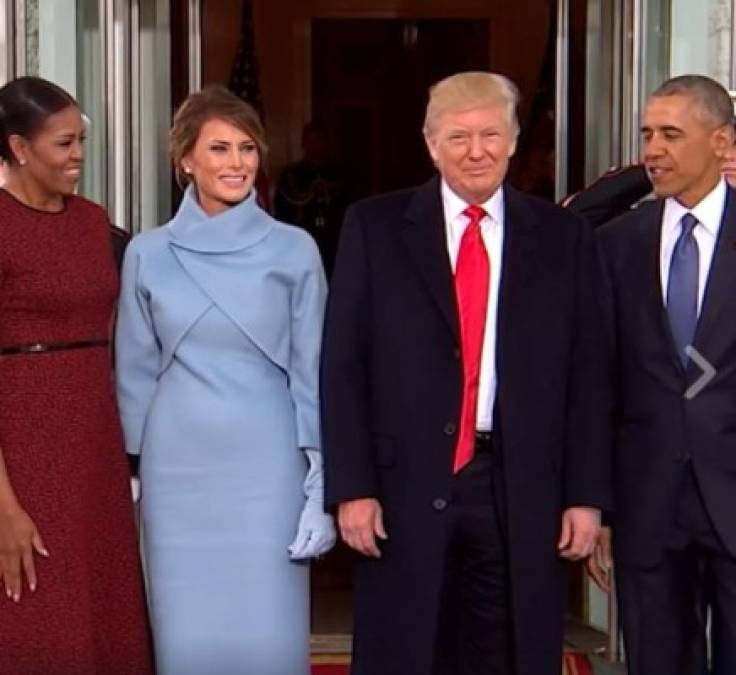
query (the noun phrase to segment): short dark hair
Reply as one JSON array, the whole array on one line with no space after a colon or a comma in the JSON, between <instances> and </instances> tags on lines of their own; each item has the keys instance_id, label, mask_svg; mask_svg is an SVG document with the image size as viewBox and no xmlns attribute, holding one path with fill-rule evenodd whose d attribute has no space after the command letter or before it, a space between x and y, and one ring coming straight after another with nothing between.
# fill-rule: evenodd
<instances>
[{"instance_id":1,"label":"short dark hair","mask_svg":"<svg viewBox=\"0 0 736 675\"><path fill-rule=\"evenodd\" d=\"M49 117L71 106L78 107L76 100L67 92L56 84L39 77L25 76L11 80L0 89L0 159L10 163L16 163L16 159L7 141L11 135L18 135L31 140L42 128Z\"/></svg>"},{"instance_id":2,"label":"short dark hair","mask_svg":"<svg viewBox=\"0 0 736 675\"><path fill-rule=\"evenodd\" d=\"M701 75L690 74L674 77L666 81L653 92L652 97L662 97L680 95L693 99L699 106L707 119L702 120L712 123L717 127L734 124L734 107L727 90L720 84L711 78Z\"/></svg>"},{"instance_id":3,"label":"short dark hair","mask_svg":"<svg viewBox=\"0 0 736 675\"><path fill-rule=\"evenodd\" d=\"M252 106L221 85L210 85L187 97L175 113L169 139L169 148L178 183L184 186L191 178L182 171L181 161L194 147L205 123L213 119L219 119L229 123L249 135L256 144L261 161L267 152L264 129L257 112Z\"/></svg>"}]
</instances>

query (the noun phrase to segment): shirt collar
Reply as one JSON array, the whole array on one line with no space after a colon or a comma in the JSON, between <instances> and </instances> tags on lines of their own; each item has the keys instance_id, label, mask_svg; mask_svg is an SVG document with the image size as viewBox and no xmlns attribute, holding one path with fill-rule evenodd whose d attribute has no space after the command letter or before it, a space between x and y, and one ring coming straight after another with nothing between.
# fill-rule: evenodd
<instances>
[{"instance_id":1,"label":"shirt collar","mask_svg":"<svg viewBox=\"0 0 736 675\"><path fill-rule=\"evenodd\" d=\"M720 229L727 192L726 180L722 177L715 187L691 209L687 208L674 198L666 198L663 221L666 228L670 231L679 226L682 217L687 213L692 213L707 232L715 239Z\"/></svg>"},{"instance_id":2,"label":"shirt collar","mask_svg":"<svg viewBox=\"0 0 736 675\"><path fill-rule=\"evenodd\" d=\"M463 214L464 210L470 205L457 195L443 177L441 181L441 193L446 222L452 223ZM477 205L482 207L494 223L503 224L504 200L503 188L501 185L490 198L483 203Z\"/></svg>"}]
</instances>

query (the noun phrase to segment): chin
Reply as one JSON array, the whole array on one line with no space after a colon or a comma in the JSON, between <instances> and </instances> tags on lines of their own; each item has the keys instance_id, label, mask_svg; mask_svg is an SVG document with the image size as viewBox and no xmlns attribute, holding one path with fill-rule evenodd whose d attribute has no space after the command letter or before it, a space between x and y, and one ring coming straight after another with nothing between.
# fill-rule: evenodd
<instances>
[{"instance_id":1,"label":"chin","mask_svg":"<svg viewBox=\"0 0 736 675\"><path fill-rule=\"evenodd\" d=\"M675 196L677 191L671 188L667 188L666 186L662 185L653 184L653 191L654 195L658 198L667 198Z\"/></svg>"},{"instance_id":2,"label":"chin","mask_svg":"<svg viewBox=\"0 0 736 675\"><path fill-rule=\"evenodd\" d=\"M64 183L56 187L60 194L64 196L70 196L76 194L77 191L78 181L73 182L75 183Z\"/></svg>"},{"instance_id":3,"label":"chin","mask_svg":"<svg viewBox=\"0 0 736 675\"><path fill-rule=\"evenodd\" d=\"M248 193L242 193L244 194L233 195L229 195L220 197L220 201L229 206L235 206L241 203L248 197Z\"/></svg>"},{"instance_id":4,"label":"chin","mask_svg":"<svg viewBox=\"0 0 736 675\"><path fill-rule=\"evenodd\" d=\"M229 190L224 192L219 195L219 199L224 202L233 204L238 203L246 199L250 192L250 188L246 189Z\"/></svg>"}]
</instances>

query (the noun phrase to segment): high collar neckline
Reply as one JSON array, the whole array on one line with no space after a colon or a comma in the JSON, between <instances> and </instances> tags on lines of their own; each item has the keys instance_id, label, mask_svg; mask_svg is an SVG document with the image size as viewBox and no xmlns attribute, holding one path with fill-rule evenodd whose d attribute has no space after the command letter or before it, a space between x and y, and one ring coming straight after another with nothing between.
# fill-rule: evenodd
<instances>
[{"instance_id":1,"label":"high collar neckline","mask_svg":"<svg viewBox=\"0 0 736 675\"><path fill-rule=\"evenodd\" d=\"M186 249L206 253L223 253L239 251L253 246L267 236L273 226L273 219L257 205L255 189L242 202L212 217L203 211L197 199L194 186L190 185L186 190L181 205L169 225L173 245Z\"/></svg>"}]
</instances>

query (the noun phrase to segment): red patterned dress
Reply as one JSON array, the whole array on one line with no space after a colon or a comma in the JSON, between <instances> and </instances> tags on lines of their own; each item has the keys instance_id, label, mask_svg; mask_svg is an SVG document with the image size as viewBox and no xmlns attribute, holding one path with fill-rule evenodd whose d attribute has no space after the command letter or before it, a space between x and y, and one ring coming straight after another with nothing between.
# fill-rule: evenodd
<instances>
[{"instance_id":1,"label":"red patterned dress","mask_svg":"<svg viewBox=\"0 0 736 675\"><path fill-rule=\"evenodd\" d=\"M51 556L47 559L36 556L38 588L31 594L24 579L23 597L17 605L0 593L0 674L5 675L144 675L152 672L150 640L126 463L113 388L109 347L102 346L41 353L0 355L0 443L11 483L20 503L36 525ZM63 212L49 213L26 207L0 188L0 348L37 343L64 343L108 338L118 282L110 246L107 216L100 207L79 197L68 198Z\"/></svg>"}]
</instances>

